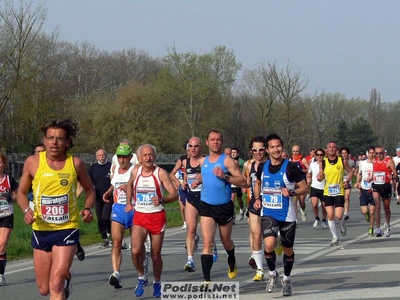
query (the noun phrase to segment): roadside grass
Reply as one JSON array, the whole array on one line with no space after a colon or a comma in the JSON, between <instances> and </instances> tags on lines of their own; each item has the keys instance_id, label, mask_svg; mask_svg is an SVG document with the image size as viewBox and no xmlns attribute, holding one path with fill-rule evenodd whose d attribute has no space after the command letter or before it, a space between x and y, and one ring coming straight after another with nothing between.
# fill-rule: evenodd
<instances>
[{"instance_id":1,"label":"roadside grass","mask_svg":"<svg viewBox=\"0 0 400 300\"><path fill-rule=\"evenodd\" d=\"M32 257L33 253L31 245L31 237L32 231L31 226L28 226L23 220L23 213L16 203L14 203L14 228L9 241L7 249L7 257L9 261ZM90 224L80 221L80 241L83 246L88 245L96 244L101 242L101 237L98 231L97 224L97 218L95 213L94 219ZM180 213L179 202L175 200L175 202L166 204L167 226L169 228L181 226L183 223ZM84 202L83 198L80 198L79 205L80 210L84 208ZM126 231L126 236L129 236L129 230ZM238 211L237 201L234 202ZM244 194L243 199L245 204L245 195Z\"/></svg>"},{"instance_id":2,"label":"roadside grass","mask_svg":"<svg viewBox=\"0 0 400 300\"><path fill-rule=\"evenodd\" d=\"M32 257L33 253L31 245L31 239L32 231L31 226L27 225L23 220L23 213L16 203L14 203L14 228L9 241L7 249L7 256L9 261L14 260ZM101 242L101 237L98 231L96 213L94 219L90 224L80 221L80 241L83 246L95 244ZM166 205L167 221L167 227L175 227L183 224L180 214L179 205L178 201ZM79 205L80 210L84 208L84 200L80 198ZM129 236L129 231L127 230L125 235Z\"/></svg>"}]
</instances>

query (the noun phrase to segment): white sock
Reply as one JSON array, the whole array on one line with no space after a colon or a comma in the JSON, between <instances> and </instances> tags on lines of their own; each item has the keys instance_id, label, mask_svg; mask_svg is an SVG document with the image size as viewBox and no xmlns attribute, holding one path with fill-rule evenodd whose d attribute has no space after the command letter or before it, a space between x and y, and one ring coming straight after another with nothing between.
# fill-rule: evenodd
<instances>
[{"instance_id":1,"label":"white sock","mask_svg":"<svg viewBox=\"0 0 400 300\"><path fill-rule=\"evenodd\" d=\"M243 214L243 210L244 209L240 208L240 214Z\"/></svg>"},{"instance_id":2,"label":"white sock","mask_svg":"<svg viewBox=\"0 0 400 300\"><path fill-rule=\"evenodd\" d=\"M257 251L252 251L252 255L256 263L257 267L257 269L263 269L263 263L262 250L255 250Z\"/></svg>"},{"instance_id":3,"label":"white sock","mask_svg":"<svg viewBox=\"0 0 400 300\"><path fill-rule=\"evenodd\" d=\"M330 221L331 220L328 220L328 224L333 237L333 238L337 238L336 225L334 220Z\"/></svg>"},{"instance_id":4,"label":"white sock","mask_svg":"<svg viewBox=\"0 0 400 300\"><path fill-rule=\"evenodd\" d=\"M188 256L188 261L193 261L193 256Z\"/></svg>"}]
</instances>

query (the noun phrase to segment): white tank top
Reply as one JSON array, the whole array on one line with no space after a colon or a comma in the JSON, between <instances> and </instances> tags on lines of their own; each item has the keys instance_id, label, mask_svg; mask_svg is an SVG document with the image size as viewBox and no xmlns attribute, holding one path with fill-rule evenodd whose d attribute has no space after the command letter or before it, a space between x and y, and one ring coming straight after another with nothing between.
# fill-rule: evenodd
<instances>
[{"instance_id":1,"label":"white tank top","mask_svg":"<svg viewBox=\"0 0 400 300\"><path fill-rule=\"evenodd\" d=\"M135 210L139 212L146 213L150 213L159 212L164 210L164 205L154 206L151 200L152 197L157 196L162 199L165 190L159 178L159 167L156 167L152 174L145 176L142 175L142 166L140 166L137 172L137 175L134 181L134 186L133 186L135 198Z\"/></svg>"},{"instance_id":2,"label":"white tank top","mask_svg":"<svg viewBox=\"0 0 400 300\"><path fill-rule=\"evenodd\" d=\"M126 198L126 192L118 188L122 185L125 184L129 181L131 172L135 165L131 165L129 169L124 173L123 174L119 174L119 166L116 166L115 171L111 180L111 184L114 186L113 197L114 203L119 204L126 204L127 199ZM133 198L132 201L133 203Z\"/></svg>"}]
</instances>

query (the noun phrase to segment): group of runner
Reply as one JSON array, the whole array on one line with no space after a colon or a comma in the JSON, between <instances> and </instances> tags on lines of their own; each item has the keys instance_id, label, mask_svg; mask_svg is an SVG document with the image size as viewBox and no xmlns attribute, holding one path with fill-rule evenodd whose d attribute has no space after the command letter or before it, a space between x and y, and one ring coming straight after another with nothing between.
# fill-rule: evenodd
<instances>
[{"instance_id":1,"label":"group of runner","mask_svg":"<svg viewBox=\"0 0 400 300\"><path fill-rule=\"evenodd\" d=\"M305 213L306 194L310 196L315 220L312 227L330 228L332 236L331 246L338 245L339 241L336 231L336 217L342 236L346 235L345 219L348 214L349 192L353 176L357 177L355 187L360 189L360 202L361 210L369 224L368 234L373 236L375 223L377 237L382 236L380 229L380 205L382 200L385 213L385 236L390 237L390 198L392 194L391 180L397 181L398 177L394 161L380 146L370 148L365 159L357 165L350 162L348 147L339 150L336 142L328 142L326 149L313 149L308 159L302 156L298 145L293 146L291 158L281 139L277 134L271 134L266 137L258 136L251 139L249 146L252 159L240 162L237 148L225 154L222 147L224 138L218 130L210 130L205 142L208 148L208 155L202 155L202 141L197 137L190 138L186 144L187 156L180 160L170 174L155 164L156 148L149 144L140 145L135 154L128 143L121 143L116 150L117 164L111 168L111 186L102 196L102 202L113 201L111 216L111 235L113 240L111 253L113 270L108 282L117 289L122 287L120 272L121 250L125 229L131 229L132 254L134 266L138 273L138 282L133 293L137 298L142 296L148 283L147 257L145 253L150 253L153 264L153 297L161 298L162 248L166 223L165 204L177 200L179 196L185 203L184 216L187 228L186 245L188 260L183 269L189 272L195 271L194 251L198 246L197 224L200 218L202 244L201 265L205 287L211 283L211 269L218 256L215 240L215 234L218 227L221 242L227 254L227 274L230 279L237 277L237 264L235 254L235 245L231 237L236 214L233 200L237 197L241 199L242 188L247 196L247 207L239 200L239 218L247 217L250 234L250 255L249 263L255 270L254 281L264 281L263 256L268 268L266 291L270 294L276 290L279 277L276 267L277 256L282 254L284 273L281 279L283 296L292 295L291 274L295 258L293 247L295 240L298 201L303 222L307 217ZM33 227L32 242L36 280L41 295L49 295L51 299L67 299L70 293L71 279L70 267L79 242L78 216L87 223L93 220L92 210L96 200L95 191L83 161L68 153L78 130L76 122L71 119L55 119L47 122L42 128L45 151L30 157L26 161L16 197L18 204L24 213L24 221ZM85 208L79 212L76 201L78 181L85 192ZM11 183L4 201L0 203L2 212L15 196ZM0 246L0 277L4 282L5 252ZM33 190L33 206L29 205L27 195L31 185ZM181 180L174 180L177 169L182 172ZM319 203L322 209L322 222L319 217ZM131 161L134 154L137 158L137 163ZM1 214L0 225L5 224ZM152 241L145 247L147 238ZM400 162L400 148L398 154Z\"/></svg>"}]
</instances>

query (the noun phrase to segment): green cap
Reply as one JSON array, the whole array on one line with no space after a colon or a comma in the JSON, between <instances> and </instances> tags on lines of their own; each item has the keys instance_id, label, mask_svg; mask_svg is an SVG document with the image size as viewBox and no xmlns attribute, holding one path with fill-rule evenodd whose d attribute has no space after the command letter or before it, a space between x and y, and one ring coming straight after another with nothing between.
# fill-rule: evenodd
<instances>
[{"instance_id":1,"label":"green cap","mask_svg":"<svg viewBox=\"0 0 400 300\"><path fill-rule=\"evenodd\" d=\"M131 154L132 150L130 146L126 144L120 144L117 149L116 151L116 155L120 155L127 156Z\"/></svg>"}]
</instances>

